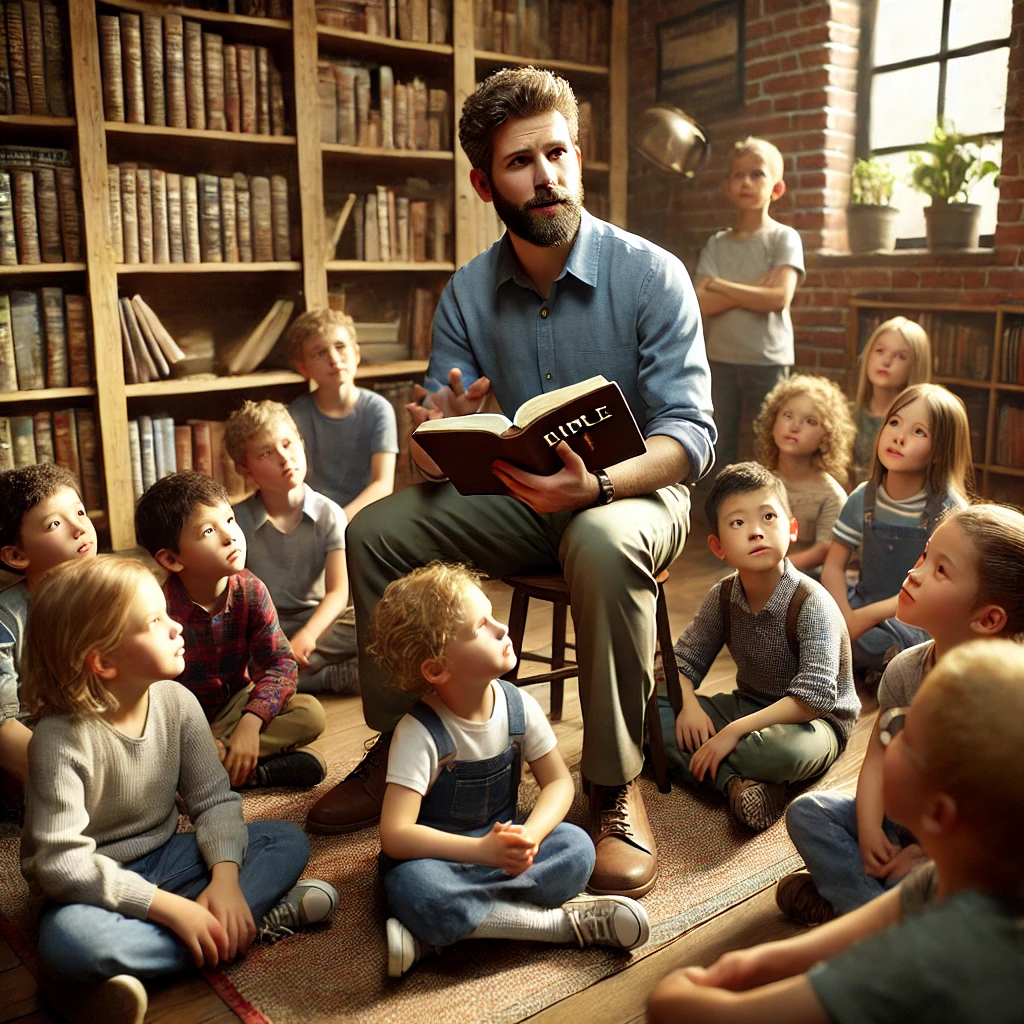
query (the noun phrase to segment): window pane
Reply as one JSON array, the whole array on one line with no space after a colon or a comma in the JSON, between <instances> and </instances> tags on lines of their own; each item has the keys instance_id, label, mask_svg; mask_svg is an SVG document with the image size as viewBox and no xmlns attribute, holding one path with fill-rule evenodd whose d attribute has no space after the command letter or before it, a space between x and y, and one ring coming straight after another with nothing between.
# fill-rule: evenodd
<instances>
[{"instance_id":1,"label":"window pane","mask_svg":"<svg viewBox=\"0 0 1024 1024\"><path fill-rule=\"evenodd\" d=\"M924 207L930 203L928 197L910 187L911 174L913 167L908 153L898 153L878 157L878 159L887 164L894 173L896 180L892 202L899 212L897 219L897 238L921 238L925 237Z\"/></svg>"},{"instance_id":2,"label":"window pane","mask_svg":"<svg viewBox=\"0 0 1024 1024\"><path fill-rule=\"evenodd\" d=\"M873 49L873 64L878 66L938 53L941 39L942 0L879 0L875 25ZM968 0L975 7L980 0Z\"/></svg>"},{"instance_id":3,"label":"window pane","mask_svg":"<svg viewBox=\"0 0 1024 1024\"><path fill-rule=\"evenodd\" d=\"M869 145L872 150L897 145L908 145L927 141L931 136L936 122L939 70L938 63L898 71L874 75L872 81L870 138Z\"/></svg>"},{"instance_id":4,"label":"window pane","mask_svg":"<svg viewBox=\"0 0 1024 1024\"><path fill-rule=\"evenodd\" d=\"M970 201L982 205L980 229L982 235L994 233L996 224L999 193L998 187L994 182L994 176L990 176L972 190L969 197ZM992 160L1001 167L1002 140L982 146L982 158Z\"/></svg>"},{"instance_id":5,"label":"window pane","mask_svg":"<svg viewBox=\"0 0 1024 1024\"><path fill-rule=\"evenodd\" d=\"M952 0L950 16L948 43L950 50L980 42L1008 37L1011 29L1012 9L1012 0Z\"/></svg>"},{"instance_id":6,"label":"window pane","mask_svg":"<svg viewBox=\"0 0 1024 1024\"><path fill-rule=\"evenodd\" d=\"M958 131L965 134L979 134L987 132L1001 132L1004 126L1005 104L1009 48L1002 48L948 61L945 113Z\"/></svg>"}]
</instances>

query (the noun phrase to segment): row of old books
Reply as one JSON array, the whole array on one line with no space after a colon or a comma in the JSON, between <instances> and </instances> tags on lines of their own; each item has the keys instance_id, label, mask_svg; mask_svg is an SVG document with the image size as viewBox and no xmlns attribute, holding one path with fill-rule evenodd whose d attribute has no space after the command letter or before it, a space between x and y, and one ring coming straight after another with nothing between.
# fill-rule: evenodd
<instances>
[{"instance_id":1,"label":"row of old books","mask_svg":"<svg viewBox=\"0 0 1024 1024\"><path fill-rule=\"evenodd\" d=\"M373 192L357 197L354 208L355 236L355 259L371 262L446 262L449 258L450 218L445 201L438 199L422 199L398 194L394 188L378 185Z\"/></svg>"},{"instance_id":2,"label":"row of old books","mask_svg":"<svg viewBox=\"0 0 1024 1024\"><path fill-rule=\"evenodd\" d=\"M83 257L82 234L77 173L68 150L26 146L0 145L0 265L54 263L80 261Z\"/></svg>"},{"instance_id":3,"label":"row of old books","mask_svg":"<svg viewBox=\"0 0 1024 1024\"><path fill-rule=\"evenodd\" d=\"M415 468L411 456L409 446L409 437L412 425L407 406L412 400L412 385L420 381L401 381L376 382L371 385L372 389L387 399L395 411L398 431L399 452L397 453L394 486L396 491L408 486L420 483L423 479Z\"/></svg>"},{"instance_id":4,"label":"row of old books","mask_svg":"<svg viewBox=\"0 0 1024 1024\"><path fill-rule=\"evenodd\" d=\"M371 67L345 62L325 61L318 63L318 93L320 114L321 142L363 147L416 150L440 150L451 146L450 104L447 89L431 88L418 76L407 82L395 82L392 67L385 65ZM372 107L373 96L377 98L378 106Z\"/></svg>"},{"instance_id":5,"label":"row of old books","mask_svg":"<svg viewBox=\"0 0 1024 1024\"><path fill-rule=\"evenodd\" d=\"M241 500L251 490L237 471L223 444L225 423L220 421L192 419L183 424L176 424L171 416L142 416L128 421L128 438L133 488L136 500L159 479L174 473L194 470L205 473L224 485L234 501Z\"/></svg>"},{"instance_id":6,"label":"row of old books","mask_svg":"<svg viewBox=\"0 0 1024 1024\"><path fill-rule=\"evenodd\" d=\"M89 321L86 298L82 295L65 294L60 287L44 287L36 290L18 289L0 293L0 393L70 387L89 387L93 382Z\"/></svg>"},{"instance_id":7,"label":"row of old books","mask_svg":"<svg viewBox=\"0 0 1024 1024\"><path fill-rule=\"evenodd\" d=\"M1003 341L1001 352L1000 380L1005 383L1024 384L1024 331L1024 319L1007 317L1004 323Z\"/></svg>"},{"instance_id":8,"label":"row of old books","mask_svg":"<svg viewBox=\"0 0 1024 1024\"><path fill-rule=\"evenodd\" d=\"M475 0L475 19L474 32L476 49L546 59L560 59L584 64L605 66L609 63L610 6L602 0Z\"/></svg>"},{"instance_id":9,"label":"row of old books","mask_svg":"<svg viewBox=\"0 0 1024 1024\"><path fill-rule=\"evenodd\" d=\"M993 339L993 328L991 323L972 319L956 319L930 311L923 311L918 319L930 339L934 374L940 376L984 380L988 380Z\"/></svg>"},{"instance_id":10,"label":"row of old books","mask_svg":"<svg viewBox=\"0 0 1024 1024\"><path fill-rule=\"evenodd\" d=\"M185 358L184 353L151 308L139 294L130 298L122 297L118 303L125 377L126 383L147 383L154 380L170 378L172 367Z\"/></svg>"},{"instance_id":11,"label":"row of old books","mask_svg":"<svg viewBox=\"0 0 1024 1024\"><path fill-rule=\"evenodd\" d=\"M201 23L185 20L178 14L157 15L123 12L118 15L102 15L98 17L102 66L104 113L106 121L269 135L286 135L286 117L283 79L267 47L226 43L221 35L203 31Z\"/></svg>"},{"instance_id":12,"label":"row of old books","mask_svg":"<svg viewBox=\"0 0 1024 1024\"><path fill-rule=\"evenodd\" d=\"M364 33L379 37L388 37L414 42L447 44L449 40L451 13L450 0L316 0L317 19L320 23L329 27Z\"/></svg>"},{"instance_id":13,"label":"row of old books","mask_svg":"<svg viewBox=\"0 0 1024 1024\"><path fill-rule=\"evenodd\" d=\"M61 17L66 10L66 0L0 0L0 114L71 116L71 105L68 86L70 79L66 31Z\"/></svg>"},{"instance_id":14,"label":"row of old books","mask_svg":"<svg viewBox=\"0 0 1024 1024\"><path fill-rule=\"evenodd\" d=\"M169 6L182 6L193 9L256 17L266 17L280 19L285 19L291 16L291 0L156 0L156 2Z\"/></svg>"},{"instance_id":15,"label":"row of old books","mask_svg":"<svg viewBox=\"0 0 1024 1024\"><path fill-rule=\"evenodd\" d=\"M609 126L607 99L606 95L596 95L587 99L580 99L578 107L579 145L584 162L591 161L607 160L609 148L608 132Z\"/></svg>"},{"instance_id":16,"label":"row of old books","mask_svg":"<svg viewBox=\"0 0 1024 1024\"><path fill-rule=\"evenodd\" d=\"M1000 405L997 415L997 431L994 461L999 465L1017 468L1024 466L1024 406L1005 401Z\"/></svg>"},{"instance_id":17,"label":"row of old books","mask_svg":"<svg viewBox=\"0 0 1024 1024\"><path fill-rule=\"evenodd\" d=\"M94 510L104 507L96 423L93 410L84 408L39 412L30 415L0 417L0 470L44 463L55 463L69 470L78 480L87 509Z\"/></svg>"},{"instance_id":18,"label":"row of old books","mask_svg":"<svg viewBox=\"0 0 1024 1024\"><path fill-rule=\"evenodd\" d=\"M156 263L242 262L289 261L292 257L288 183L282 175L248 177L240 172L227 178L205 173L190 176L124 163L108 167L110 225L118 262L127 264Z\"/></svg>"}]
</instances>

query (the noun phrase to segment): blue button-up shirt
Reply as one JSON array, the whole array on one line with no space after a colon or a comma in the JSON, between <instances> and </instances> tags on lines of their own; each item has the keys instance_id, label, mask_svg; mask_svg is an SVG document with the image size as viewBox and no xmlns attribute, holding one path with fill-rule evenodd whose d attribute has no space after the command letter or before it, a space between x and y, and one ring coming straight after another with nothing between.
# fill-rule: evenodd
<instances>
[{"instance_id":1,"label":"blue button-up shirt","mask_svg":"<svg viewBox=\"0 0 1024 1024\"><path fill-rule=\"evenodd\" d=\"M543 300L520 266L507 235L459 270L447 283L436 311L426 386L435 391L455 366L462 371L465 384L486 375L502 409L510 418L527 399L601 374L618 383L644 436L667 435L682 445L690 459L689 483L710 469L717 433L712 416L709 373L698 302L687 271L676 257L644 239L592 217L584 209L578 234L564 269Z\"/></svg>"}]
</instances>

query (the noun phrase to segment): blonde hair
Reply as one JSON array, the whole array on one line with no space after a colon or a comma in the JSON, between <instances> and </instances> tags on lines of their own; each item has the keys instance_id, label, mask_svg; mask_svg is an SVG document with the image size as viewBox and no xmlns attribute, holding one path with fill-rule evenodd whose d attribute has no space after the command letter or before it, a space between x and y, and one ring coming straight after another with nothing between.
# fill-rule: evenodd
<instances>
[{"instance_id":1,"label":"blonde hair","mask_svg":"<svg viewBox=\"0 0 1024 1024\"><path fill-rule=\"evenodd\" d=\"M963 400L940 385L928 383L910 385L894 399L886 413L882 426L899 411L919 398L923 398L928 408L931 420L932 449L924 487L929 493L942 496L951 491L965 500L973 491L973 471L969 422ZM877 487L884 482L886 470L878 457L878 443L876 439L871 481Z\"/></svg>"},{"instance_id":2,"label":"blonde hair","mask_svg":"<svg viewBox=\"0 0 1024 1024\"><path fill-rule=\"evenodd\" d=\"M293 365L304 361L304 345L307 340L321 340L330 328L340 328L346 330L354 347L359 348L354 319L346 313L328 308L321 308L304 312L290 326L285 339L289 358Z\"/></svg>"},{"instance_id":3,"label":"blonde hair","mask_svg":"<svg viewBox=\"0 0 1024 1024\"><path fill-rule=\"evenodd\" d=\"M249 440L278 423L288 426L299 436L298 428L284 405L272 400L264 400L257 402L246 400L240 408L233 411L226 422L223 444L234 463L246 465L246 448Z\"/></svg>"},{"instance_id":4,"label":"blonde hair","mask_svg":"<svg viewBox=\"0 0 1024 1024\"><path fill-rule=\"evenodd\" d=\"M814 465L844 483L852 458L856 428L849 412L848 402L838 385L825 377L797 374L779 381L766 398L754 423L755 454L758 460L769 469L777 470L780 450L772 437L776 420L786 403L798 396L806 395L812 402L824 429L820 444L813 457Z\"/></svg>"},{"instance_id":5,"label":"blonde hair","mask_svg":"<svg viewBox=\"0 0 1024 1024\"><path fill-rule=\"evenodd\" d=\"M421 663L430 658L443 659L446 650L466 621L465 597L468 587L479 585L482 575L464 565L434 561L389 584L371 617L369 651L389 673L399 688L413 693L424 693L430 689L422 674Z\"/></svg>"},{"instance_id":6,"label":"blonde hair","mask_svg":"<svg viewBox=\"0 0 1024 1024\"><path fill-rule=\"evenodd\" d=\"M27 625L21 667L23 705L34 719L54 715L91 716L117 709L117 701L86 662L93 651L105 657L117 649L124 642L137 586L151 572L140 562L129 558L106 557L70 560L45 572L33 597Z\"/></svg>"},{"instance_id":7,"label":"blonde hair","mask_svg":"<svg viewBox=\"0 0 1024 1024\"><path fill-rule=\"evenodd\" d=\"M772 177L773 183L783 180L784 174L784 161L780 150L772 143L762 138L750 136L742 140L735 142L732 148L728 164L728 172L730 172L736 159L744 155L751 155L761 160Z\"/></svg>"},{"instance_id":8,"label":"blonde hair","mask_svg":"<svg viewBox=\"0 0 1024 1024\"><path fill-rule=\"evenodd\" d=\"M854 402L855 414L859 416L864 407L869 405L872 395L872 385L867 376L867 367L868 357L871 349L882 334L892 330L899 333L910 349L912 358L908 373L907 386L930 382L931 368L931 352L928 334L920 324L903 316L896 316L882 323L870 334L859 356L858 383Z\"/></svg>"}]
</instances>

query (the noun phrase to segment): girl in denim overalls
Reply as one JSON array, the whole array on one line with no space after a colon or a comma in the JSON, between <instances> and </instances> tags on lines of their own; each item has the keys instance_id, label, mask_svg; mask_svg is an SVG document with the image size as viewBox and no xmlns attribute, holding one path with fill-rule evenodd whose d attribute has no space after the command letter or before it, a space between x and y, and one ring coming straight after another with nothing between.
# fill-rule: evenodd
<instances>
[{"instance_id":1,"label":"girl in denim overalls","mask_svg":"<svg viewBox=\"0 0 1024 1024\"><path fill-rule=\"evenodd\" d=\"M534 699L500 677L517 663L505 626L493 618L490 602L477 585L480 577L463 567L434 562L389 585L372 616L370 649L403 688L428 693L397 726L390 747L387 786L381 816L381 872L392 918L387 923L390 976L401 976L426 952L464 938L509 938L633 948L649 938L649 925L643 907L628 898L580 896L594 865L594 848L585 831L562 821L574 798L574 784L557 749L554 734ZM516 812L523 760L527 760L540 790L535 806L521 824Z\"/></svg>"},{"instance_id":2,"label":"girl in denim overalls","mask_svg":"<svg viewBox=\"0 0 1024 1024\"><path fill-rule=\"evenodd\" d=\"M927 632L896 620L897 598L905 577L920 556L942 512L965 505L971 466L969 422L961 399L935 384L916 384L903 391L891 404L877 440L874 470L870 479L853 490L836 524L833 541L822 572L822 581L843 611L853 644L854 670L860 673L880 670L894 654L929 639ZM847 587L845 571L856 544L848 541L859 532L861 528L861 572L857 584Z\"/></svg>"}]
</instances>

